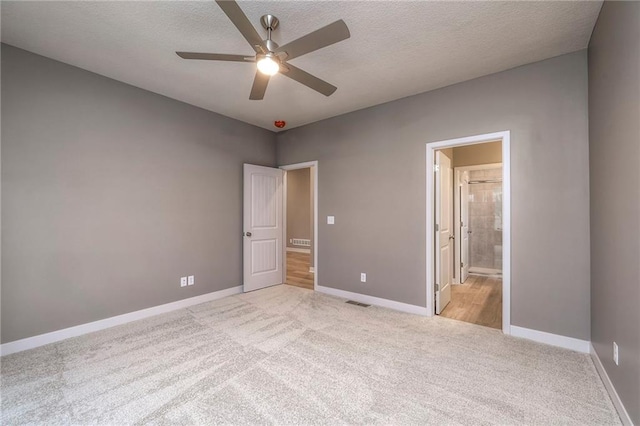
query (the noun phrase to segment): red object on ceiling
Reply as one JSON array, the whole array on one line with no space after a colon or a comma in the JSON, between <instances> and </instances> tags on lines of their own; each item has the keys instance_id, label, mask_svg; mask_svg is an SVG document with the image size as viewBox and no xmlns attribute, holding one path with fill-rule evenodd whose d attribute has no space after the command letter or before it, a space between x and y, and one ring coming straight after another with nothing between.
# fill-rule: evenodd
<instances>
[{"instance_id":1,"label":"red object on ceiling","mask_svg":"<svg viewBox=\"0 0 640 426\"><path fill-rule=\"evenodd\" d=\"M275 121L274 122L274 126L281 129L282 127L283 129L286 125L286 122L283 120L277 120Z\"/></svg>"}]
</instances>

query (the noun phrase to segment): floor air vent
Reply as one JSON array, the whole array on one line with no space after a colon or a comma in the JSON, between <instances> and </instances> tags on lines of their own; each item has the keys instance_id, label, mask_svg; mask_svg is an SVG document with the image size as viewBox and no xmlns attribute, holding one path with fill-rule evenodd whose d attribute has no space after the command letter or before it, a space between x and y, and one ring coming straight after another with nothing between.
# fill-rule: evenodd
<instances>
[{"instance_id":1,"label":"floor air vent","mask_svg":"<svg viewBox=\"0 0 640 426\"><path fill-rule=\"evenodd\" d=\"M358 306L365 307L369 307L370 305L351 300L347 300L346 303Z\"/></svg>"}]
</instances>

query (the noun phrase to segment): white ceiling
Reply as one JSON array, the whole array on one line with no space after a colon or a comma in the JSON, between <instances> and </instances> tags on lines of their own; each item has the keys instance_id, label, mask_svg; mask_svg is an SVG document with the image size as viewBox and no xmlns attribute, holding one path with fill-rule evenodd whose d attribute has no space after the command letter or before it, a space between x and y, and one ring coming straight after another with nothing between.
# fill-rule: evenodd
<instances>
[{"instance_id":1,"label":"white ceiling","mask_svg":"<svg viewBox=\"0 0 640 426\"><path fill-rule=\"evenodd\" d=\"M296 59L291 63L337 86L338 90L328 98L283 76L273 76L263 101L248 100L256 65L245 63L182 60L174 52L178 50L252 55L253 51L215 2L117 2L12 2L2 1L2 41L9 44L231 117L274 131L273 120L285 120L290 128L551 57L586 48L602 2L511 2L287 1L238 2L261 35L260 16L267 13L276 15L282 21L272 38L281 45L342 18L350 29L352 38Z\"/></svg>"}]
</instances>

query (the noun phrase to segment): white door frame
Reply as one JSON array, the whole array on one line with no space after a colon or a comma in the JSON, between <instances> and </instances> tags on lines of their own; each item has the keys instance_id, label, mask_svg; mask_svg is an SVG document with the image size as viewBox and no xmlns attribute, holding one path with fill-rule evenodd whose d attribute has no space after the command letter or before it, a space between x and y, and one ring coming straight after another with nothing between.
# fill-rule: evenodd
<instances>
[{"instance_id":1,"label":"white door frame","mask_svg":"<svg viewBox=\"0 0 640 426\"><path fill-rule=\"evenodd\" d=\"M510 156L510 130L447 140L426 143L426 252L427 256L426 269L426 304L428 316L433 316L435 311L435 251L435 217L434 213L435 199L435 192L434 159L436 150L495 141L502 141L503 206L503 252L502 303L503 307L502 318L502 329L504 334L510 334L511 315L510 297L511 277L511 202L510 181L511 177Z\"/></svg>"},{"instance_id":2,"label":"white door frame","mask_svg":"<svg viewBox=\"0 0 640 426\"><path fill-rule=\"evenodd\" d=\"M460 185L460 177L458 172L477 170L482 170L500 168L502 167L502 163L490 163L478 165L454 167L454 227L455 245L454 284L460 284L461 273L460 270L460 260L462 240L462 236L460 233L460 214L461 204L459 187Z\"/></svg>"},{"instance_id":3,"label":"white door frame","mask_svg":"<svg viewBox=\"0 0 640 426\"><path fill-rule=\"evenodd\" d=\"M283 266L285 273L285 283L286 281L286 269L287 265L286 246L287 230L286 226L287 222L286 214L287 200L287 171L301 169L310 168L314 178L313 197L314 204L313 213L313 225L314 231L313 235L314 269L314 292L317 288L318 284L318 207L318 161L311 161L281 166L279 168L285 171L283 197L283 229L285 241L283 245Z\"/></svg>"}]
</instances>

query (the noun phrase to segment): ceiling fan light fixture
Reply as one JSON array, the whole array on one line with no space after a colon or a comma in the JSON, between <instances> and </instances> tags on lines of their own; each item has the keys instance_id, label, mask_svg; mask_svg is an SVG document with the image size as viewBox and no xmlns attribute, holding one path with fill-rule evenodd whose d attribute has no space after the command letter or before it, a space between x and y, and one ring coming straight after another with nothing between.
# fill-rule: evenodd
<instances>
[{"instance_id":1,"label":"ceiling fan light fixture","mask_svg":"<svg viewBox=\"0 0 640 426\"><path fill-rule=\"evenodd\" d=\"M280 66L278 61L274 60L272 54L267 54L262 58L258 60L257 65L258 70L262 73L268 75L272 76L278 73Z\"/></svg>"}]
</instances>

